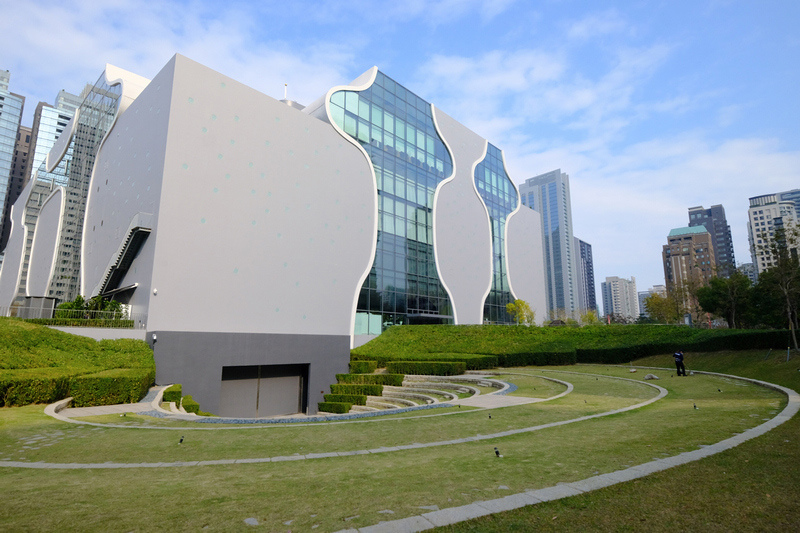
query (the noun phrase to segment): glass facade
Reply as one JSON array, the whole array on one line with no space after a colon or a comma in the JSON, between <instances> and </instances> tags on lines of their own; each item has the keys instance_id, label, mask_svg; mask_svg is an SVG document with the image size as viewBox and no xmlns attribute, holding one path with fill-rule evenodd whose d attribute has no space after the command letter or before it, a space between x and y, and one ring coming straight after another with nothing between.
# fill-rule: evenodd
<instances>
[{"instance_id":1,"label":"glass facade","mask_svg":"<svg viewBox=\"0 0 800 533\"><path fill-rule=\"evenodd\" d=\"M26 222L28 233L19 295L24 295L33 231L42 205L52 191L59 186L64 186L66 202L61 232L58 242L55 271L50 283L47 296L54 297L61 301L71 301L80 294L80 255L84 217L89 184L96 156L102 140L113 122L122 89L121 85L107 86L104 73L94 86L89 86L84 92L76 129L65 156L51 173L46 172L43 164L38 170L31 195L26 205ZM63 128L56 118L56 131Z\"/></svg>"},{"instance_id":2,"label":"glass facade","mask_svg":"<svg viewBox=\"0 0 800 533\"><path fill-rule=\"evenodd\" d=\"M506 312L506 305L514 301L508 282L507 265L505 254L505 231L507 216L516 209L519 204L518 194L503 165L502 152L489 143L486 156L475 168L475 183L481 197L489 212L492 238L493 272L491 288L484 305L484 323L513 323L513 318Z\"/></svg>"},{"instance_id":3,"label":"glass facade","mask_svg":"<svg viewBox=\"0 0 800 533\"><path fill-rule=\"evenodd\" d=\"M362 91L336 91L330 97L330 112L335 123L362 146L370 157L376 176L378 192L378 230L376 255L370 272L360 292L357 305L355 335L378 334L393 324L435 323L453 323L451 302L438 276L434 258L432 213L434 193L439 183L452 174L452 159L435 129L429 104L379 71L373 85Z\"/></svg>"}]
</instances>

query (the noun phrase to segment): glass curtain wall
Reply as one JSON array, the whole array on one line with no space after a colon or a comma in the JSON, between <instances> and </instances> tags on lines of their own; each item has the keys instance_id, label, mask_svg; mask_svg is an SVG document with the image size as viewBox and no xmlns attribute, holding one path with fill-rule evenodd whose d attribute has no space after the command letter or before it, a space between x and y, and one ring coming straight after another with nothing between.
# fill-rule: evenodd
<instances>
[{"instance_id":1,"label":"glass curtain wall","mask_svg":"<svg viewBox=\"0 0 800 533\"><path fill-rule=\"evenodd\" d=\"M493 271L492 285L484 304L484 322L495 324L510 324L515 322L506 310L506 305L514 301L508 282L507 265L505 254L505 228L508 215L516 209L519 204L518 192L505 171L502 158L502 151L489 143L486 156L475 168L475 183L482 199L489 211L492 237Z\"/></svg>"},{"instance_id":2,"label":"glass curtain wall","mask_svg":"<svg viewBox=\"0 0 800 533\"><path fill-rule=\"evenodd\" d=\"M433 246L432 210L435 190L439 183L452 174L452 159L435 129L429 104L388 77L379 72L374 83L364 91L337 91L331 95L330 108L334 122L361 145L369 155L376 175L378 192L378 230L376 255L370 272L360 292L357 305L355 335L378 334L394 324L453 323L451 303L436 270Z\"/></svg>"}]
</instances>

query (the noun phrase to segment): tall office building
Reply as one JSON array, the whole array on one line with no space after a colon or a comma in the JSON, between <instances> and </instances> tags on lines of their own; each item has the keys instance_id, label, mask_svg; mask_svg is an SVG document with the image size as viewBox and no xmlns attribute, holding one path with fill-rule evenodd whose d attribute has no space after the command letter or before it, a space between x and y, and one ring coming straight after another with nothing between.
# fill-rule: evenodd
<instances>
[{"instance_id":1,"label":"tall office building","mask_svg":"<svg viewBox=\"0 0 800 533\"><path fill-rule=\"evenodd\" d=\"M615 315L623 317L629 320L634 320L638 318L639 314L639 305L636 287L635 278L628 279L612 276L607 278L601 285L603 301L603 311L606 316Z\"/></svg>"},{"instance_id":2,"label":"tall office building","mask_svg":"<svg viewBox=\"0 0 800 533\"><path fill-rule=\"evenodd\" d=\"M3 212L0 216L0 223L5 220L6 202L8 197L12 176L12 167L14 166L15 152L25 98L19 95L9 92L10 74L8 70L0 70L0 208ZM3 231L0 227L0 236Z\"/></svg>"},{"instance_id":3,"label":"tall office building","mask_svg":"<svg viewBox=\"0 0 800 533\"><path fill-rule=\"evenodd\" d=\"M592 248L591 244L585 242L576 237L574 239L575 244L574 249L578 251L577 266L578 292L578 306L581 313L591 310L597 312L596 296L592 252Z\"/></svg>"},{"instance_id":4,"label":"tall office building","mask_svg":"<svg viewBox=\"0 0 800 533\"><path fill-rule=\"evenodd\" d=\"M27 302L59 300L57 283L72 283L77 275L81 296L113 298L126 304L154 351L157 382L177 382L211 413L235 416L261 416L314 411L337 373L346 372L352 346L366 342L392 324L423 323L482 324L488 322L511 323L503 305L514 298L528 301L539 318L546 314L541 215L522 206L498 148L373 67L348 85L334 87L308 106L278 101L178 54L150 81L108 65L14 206L12 230L0 279L0 307L7 307L16 296L25 264L29 275L23 281ZM72 149L71 164L62 172L57 168Z\"/></svg>"},{"instance_id":5,"label":"tall office building","mask_svg":"<svg viewBox=\"0 0 800 533\"><path fill-rule=\"evenodd\" d=\"M774 266L776 259L772 253L772 248L775 231L779 229L788 230L798 227L797 214L797 206L795 201L783 198L793 198L795 190L782 193L765 195L749 198L750 206L748 210L748 236L752 261L755 266L757 276L766 270ZM800 247L797 242L788 244L795 251Z\"/></svg>"},{"instance_id":6,"label":"tall office building","mask_svg":"<svg viewBox=\"0 0 800 533\"><path fill-rule=\"evenodd\" d=\"M702 226L675 228L668 235L668 244L663 246L662 254L667 290L672 291L681 287L691 289L706 285L714 274L715 270L712 235Z\"/></svg>"},{"instance_id":7,"label":"tall office building","mask_svg":"<svg viewBox=\"0 0 800 533\"><path fill-rule=\"evenodd\" d=\"M731 230L726 219L724 207L720 205L712 205L708 210L700 206L689 208L689 227L703 226L712 238L716 275L726 277L732 272L736 265Z\"/></svg>"},{"instance_id":8,"label":"tall office building","mask_svg":"<svg viewBox=\"0 0 800 533\"><path fill-rule=\"evenodd\" d=\"M558 169L527 179L519 188L523 204L539 212L542 218L542 227L545 250L544 254L548 305L551 320L562 315L574 317L579 306L578 295L578 284L576 260L577 252L575 248L572 223L569 176Z\"/></svg>"}]
</instances>

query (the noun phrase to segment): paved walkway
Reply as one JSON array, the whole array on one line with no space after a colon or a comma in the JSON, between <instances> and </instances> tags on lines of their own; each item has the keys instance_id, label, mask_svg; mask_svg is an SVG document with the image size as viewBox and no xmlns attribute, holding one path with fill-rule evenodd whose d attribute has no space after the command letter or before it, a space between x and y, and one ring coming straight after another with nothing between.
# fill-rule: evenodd
<instances>
[{"instance_id":1,"label":"paved walkway","mask_svg":"<svg viewBox=\"0 0 800 533\"><path fill-rule=\"evenodd\" d=\"M793 390L765 382L728 375L695 371L696 374L706 374L746 381L777 390L786 394L788 401L783 411L769 421L735 436L697 450L570 483L562 483L543 489L527 491L501 498L431 512L356 529L347 529L340 532L381 533L410 533L452 524L495 513L580 494L644 476L704 458L734 447L767 432L792 418L800 409L800 396ZM120 468L150 468L292 461L390 452L494 439L611 415L635 409L659 400L668 394L666 390L653 383L636 381L660 390L658 396L644 402L621 409L599 414L532 427L445 441L361 450L251 459L232 459L162 463L39 463L0 461L0 467L47 469L97 469Z\"/></svg>"}]
</instances>

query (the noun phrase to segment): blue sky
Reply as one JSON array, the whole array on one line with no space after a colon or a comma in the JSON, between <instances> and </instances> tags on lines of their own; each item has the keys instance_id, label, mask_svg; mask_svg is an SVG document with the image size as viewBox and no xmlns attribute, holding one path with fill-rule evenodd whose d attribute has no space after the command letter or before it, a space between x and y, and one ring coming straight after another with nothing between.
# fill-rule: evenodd
<instances>
[{"instance_id":1,"label":"blue sky","mask_svg":"<svg viewBox=\"0 0 800 533\"><path fill-rule=\"evenodd\" d=\"M373 65L503 149L510 175L516 183L558 167L570 175L575 235L593 245L597 286L607 276L636 277L639 291L664 282L660 251L670 229L688 225L688 206L723 204L732 228L737 262L750 262L746 230L747 198L800 187L800 3L795 0L595 1L451 0L284 2L144 1L117 0L72 2L0 0L4 15L0 40L0 68L11 70L11 91L27 96L24 124L29 125L37 101L52 102L60 88L77 93L110 63L151 79L176 51L274 97L283 98L284 83L288 83L290 99L310 103L332 86L348 82Z\"/></svg>"}]
</instances>

